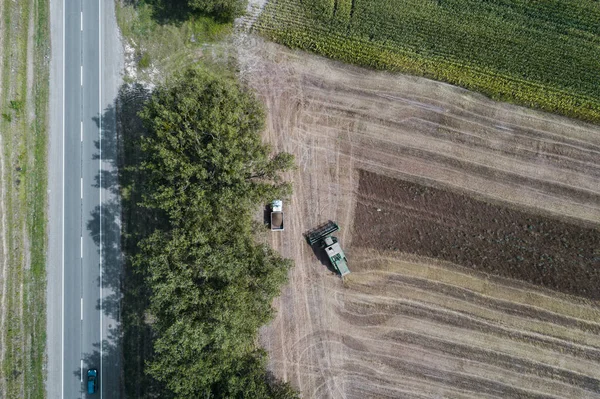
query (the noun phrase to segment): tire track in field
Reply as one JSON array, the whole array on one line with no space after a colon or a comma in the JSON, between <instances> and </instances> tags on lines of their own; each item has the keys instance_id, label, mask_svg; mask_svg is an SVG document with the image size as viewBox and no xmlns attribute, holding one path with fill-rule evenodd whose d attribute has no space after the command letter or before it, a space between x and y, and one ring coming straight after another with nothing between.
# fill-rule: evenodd
<instances>
[{"instance_id":1,"label":"tire track in field","mask_svg":"<svg viewBox=\"0 0 600 399\"><path fill-rule=\"evenodd\" d=\"M490 139L477 143L465 141L461 143L461 138L470 137L482 137L480 131L490 130L492 126L480 127L469 127L470 121L461 121L463 126L453 123L454 117L444 115L443 123L430 121L425 119L435 120L435 115L431 115L415 116L398 121L379 114L367 116L371 110L355 110L345 104L339 104L334 101L324 101L315 112L325 114L339 114L340 119L351 118L359 118L365 126L361 131L355 133L354 138L359 145L364 143L361 137L373 140L388 152L393 152L395 156L414 156L441 165L456 168L500 181L506 181L568 198L578 198L592 204L599 204L600 168L597 161L600 157L600 148L594 145L575 147L570 143L555 144L540 140L534 140L530 137L529 142L521 145L531 148L525 158L511 138L501 141L497 137L494 144ZM586 190L572 184L581 181L588 184ZM400 134L383 138L391 130ZM408 114L407 109L402 109L402 114ZM540 168L540 163L544 163L544 168ZM493 132L498 136L498 129Z\"/></svg>"},{"instance_id":2,"label":"tire track in field","mask_svg":"<svg viewBox=\"0 0 600 399\"><path fill-rule=\"evenodd\" d=\"M355 308L350 294L345 300L346 307L340 312L352 315L343 318L348 320L349 325L347 329L354 337L375 337L378 342L375 348L385 348L385 354L391 353L390 345L410 346L414 351L430 353L434 363L444 356L450 356L458 364L463 362L479 364L476 374L481 373L486 364L494 367L490 374L501 376L504 372L513 374L512 384L516 386L531 387L534 381L541 386L555 385L556 392L573 389L582 390L578 395L558 394L558 397L592 397L599 394L599 362L586 360L582 357L566 354L560 346L551 344L544 347L535 342L519 340L521 332L513 331L497 336L471 322L472 317L456 320L442 317L430 311L417 313L398 311L397 307L389 306L390 302L401 300L397 297L377 296L378 302L369 301L366 309ZM367 316L377 310L376 323L366 322L359 315L366 312ZM520 393L506 391L501 397L523 397ZM555 365L534 359L553 359ZM402 359L406 357L405 352L399 352L396 357ZM514 373L524 377L519 385ZM378 363L369 356L363 361ZM373 294L368 290L365 300ZM481 392L474 386L473 393ZM572 371L569 365L576 367ZM356 288L362 292L361 286ZM395 290L398 294L403 291Z\"/></svg>"},{"instance_id":3,"label":"tire track in field","mask_svg":"<svg viewBox=\"0 0 600 399\"><path fill-rule=\"evenodd\" d=\"M504 354L495 352L489 350L451 342L403 331L395 331L388 334L391 340L426 348L431 351L460 358L467 358L473 361L484 363L493 359L494 364L505 369L521 373L525 370L530 370L538 376L550 379L564 383L576 385L591 392L599 393L600 380L597 378L535 362L528 359L518 358Z\"/></svg>"},{"instance_id":4,"label":"tire track in field","mask_svg":"<svg viewBox=\"0 0 600 399\"><path fill-rule=\"evenodd\" d=\"M434 308L433 312L414 312L410 309L406 312L399 311L395 304L408 298L412 299L405 289L388 284L388 280L414 281L410 274L405 276L400 270L394 270L364 284L359 279L353 287L353 292L345 295L345 307L337 310L357 317L361 314L368 318L375 318L375 323L356 320L352 323L353 327L348 329L355 336L359 333L355 330L368 325L380 334L375 333L381 340L393 342L403 345L411 345L438 353L479 362L487 362L503 369L538 376L552 382L575 386L588 392L587 396L582 393L578 396L563 394L558 397L593 397L600 394L600 362L585 360L588 356L583 352L566 354L561 347L549 342L545 349L527 340L521 341L522 331L514 331L492 340L497 343L483 345L481 341L466 339L468 337L474 338L474 334L452 332L458 330L473 329L481 336L490 336L489 331L479 329L480 324L468 322L464 319L449 319L434 313L445 314L445 308L452 308L451 302L460 301L469 301L477 297L484 299L484 303L473 301L475 305L485 308L499 299L489 298L479 295L447 295L447 301L442 305L425 304L426 308ZM432 295L439 295L443 297L448 294L448 285L433 278L423 278ZM566 318L572 318L573 314L558 314L558 325ZM439 324L446 326L438 328L445 333L431 334ZM414 323L427 322L420 328L414 328ZM547 353L545 361L539 361L544 357L539 357L542 351ZM511 343L509 346L498 346L499 342ZM531 348L526 350L527 358L519 347ZM477 311L467 317L477 319ZM548 359L557 359L554 365L549 364ZM358 263L368 259L359 255ZM406 323L406 317L413 320L410 325ZM517 300L515 306L526 306ZM532 317L533 324L537 319L535 313ZM569 362L565 362L569 356L573 359ZM405 320L394 323L395 319ZM542 313L549 310L541 308Z\"/></svg>"},{"instance_id":5,"label":"tire track in field","mask_svg":"<svg viewBox=\"0 0 600 399\"><path fill-rule=\"evenodd\" d=\"M358 148L352 156L359 162L375 162L370 169L383 171L389 175L403 175L407 173L414 179L428 171L412 171L406 168L389 168L394 164L394 160L409 162L416 166L418 162L422 162L436 175L430 175L434 182L448 183L459 184L458 188L463 188L471 191L473 187L469 182L478 179L482 188L478 192L487 191L486 195L511 202L529 200L529 205L554 205L552 214L564 214L566 210L580 218L597 221L600 216L600 194L597 189L600 185L600 176L593 171L598 167L588 167L586 172L586 165L577 165L578 170L573 170L572 165L563 166L560 159L551 165L549 160L543 160L547 164L542 170L540 165L518 157L501 155L493 151L480 151L476 148L469 148L450 139L420 137L418 129L413 129L410 135L388 135L385 140L379 140L372 133L378 131L385 132L381 126L364 126L367 122L360 120L363 128L351 135L354 148ZM520 191L517 197L506 197L507 190L498 191L498 185L506 185ZM463 176L463 182L452 176L442 177L439 172L452 171L455 176ZM575 156L566 162L577 163ZM308 115L310 121L314 120L314 116ZM582 207L572 206L576 204L584 205ZM322 130L314 133L322 135Z\"/></svg>"},{"instance_id":6,"label":"tire track in field","mask_svg":"<svg viewBox=\"0 0 600 399\"><path fill-rule=\"evenodd\" d=\"M488 127L479 128L480 132L460 130L452 127L450 123L442 124L425 119L428 115L415 115L414 110L406 108L401 109L402 115L398 118L390 119L373 115L367 110L359 110L348 108L346 104L339 104L332 101L323 104L323 114L330 114L335 113L338 118L353 120L357 118L374 126L367 131L354 133L364 137L387 143L395 143L398 136L393 139L388 138L386 132L391 129L398 130L410 130L412 137L417 135L435 142L440 142L460 148L465 147L484 153L513 158L525 167L534 162L545 162L549 163L543 171L556 169L555 164L560 164L561 171L567 170L598 178L600 174L600 168L595 162L600 156L600 152L594 148L584 148L567 144L536 140L529 137L521 137L513 133L509 139L500 141L492 137L500 133L505 134L501 129ZM550 177L559 178L563 175L553 172Z\"/></svg>"},{"instance_id":7,"label":"tire track in field","mask_svg":"<svg viewBox=\"0 0 600 399\"><path fill-rule=\"evenodd\" d=\"M404 297L413 302L421 302L430 307L436 307L466 315L496 325L500 325L515 330L525 330L537 335L545 335L556 340L569 342L586 347L599 348L598 335L587 333L576 327L570 328L555 322L542 322L533 314L529 317L522 314L514 315L509 312L496 310L487 303L475 303L466 299L446 296L446 291L439 293L435 290L427 291L413 288L409 285L392 282L388 279L382 280L386 283L380 283L371 288L371 292L378 292L393 289L402 290ZM555 321L561 319L554 317Z\"/></svg>"},{"instance_id":8,"label":"tire track in field","mask_svg":"<svg viewBox=\"0 0 600 399\"><path fill-rule=\"evenodd\" d=\"M508 339L538 347L557 351L581 359L600 364L600 349L552 337L548 335L521 330L511 328L467 314L421 303L404 300L400 300L393 305L387 304L386 313L391 313L414 319L427 319L436 323L467 330L471 330L501 339ZM345 310L349 310L356 315L363 311L359 305L354 303L346 305ZM353 319L347 312L341 312L340 317L347 322ZM377 325L366 318L362 318L361 323Z\"/></svg>"},{"instance_id":9,"label":"tire track in field","mask_svg":"<svg viewBox=\"0 0 600 399\"><path fill-rule=\"evenodd\" d=\"M470 309L476 306L486 310L480 317L496 320L505 320L504 314L515 320L523 320L515 325L524 325L528 321L532 328L539 327L552 326L554 331L565 332L564 335L551 335L556 338L562 338L571 332L571 338L578 337L574 341L600 348L600 334L598 333L599 325L588 321L559 314L521 304L499 299L491 298L466 289L424 279L397 275L392 275L386 281L386 285L392 285L404 291L417 292L412 296L419 298L427 296L428 303L443 304L449 297L461 304L466 304L471 306L457 306L451 309Z\"/></svg>"}]
</instances>

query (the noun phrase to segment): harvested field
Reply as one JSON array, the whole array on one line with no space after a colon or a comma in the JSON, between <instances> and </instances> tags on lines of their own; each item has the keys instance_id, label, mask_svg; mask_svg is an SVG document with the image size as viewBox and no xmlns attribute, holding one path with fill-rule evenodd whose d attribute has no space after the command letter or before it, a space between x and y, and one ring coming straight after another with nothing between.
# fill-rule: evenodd
<instances>
[{"instance_id":1,"label":"harvested field","mask_svg":"<svg viewBox=\"0 0 600 399\"><path fill-rule=\"evenodd\" d=\"M355 340L365 344L363 351L343 348L345 357L340 364L342 369L353 364L354 370L376 376L383 382L361 386L367 392L364 397L379 397L381 387L403 390L388 397L468 397L571 398L598 397L600 393L600 343L598 339L599 317L598 309L504 280L474 274L447 264L377 252L361 251L353 258L354 275L350 286L338 299L339 304L334 311L339 321ZM347 397L360 397L349 390Z\"/></svg>"},{"instance_id":2,"label":"harvested field","mask_svg":"<svg viewBox=\"0 0 600 399\"><path fill-rule=\"evenodd\" d=\"M241 75L266 103L268 119L264 138L276 149L296 154L298 169L287 176L294 182L294 195L285 202L286 231L270 234L273 245L297 264L281 297L276 301L277 317L261 332L261 341L270 354L270 367L275 374L299 388L304 398L600 398L600 306L592 299L572 296L522 281L486 274L480 270L436 258L389 250L363 237L361 229L373 229L369 220L360 219L361 206L392 210L394 205L360 189L360 170L447 192L488 203L491 208L519 212L534 220L549 220L582 229L597 229L600 218L600 128L490 100L455 87L419 78L368 71L296 52L250 37L240 36L238 46ZM302 233L330 219L342 226L338 236L347 256L352 274L344 283L324 266L304 241ZM487 227L462 220L460 203L446 217L461 221L460 228L478 229Z\"/></svg>"}]
</instances>

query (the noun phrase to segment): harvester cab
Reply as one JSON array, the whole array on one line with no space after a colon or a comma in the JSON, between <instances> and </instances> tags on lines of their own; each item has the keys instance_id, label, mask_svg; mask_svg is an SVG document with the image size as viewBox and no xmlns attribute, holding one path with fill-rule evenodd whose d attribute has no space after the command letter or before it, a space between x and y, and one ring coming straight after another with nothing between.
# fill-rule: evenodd
<instances>
[{"instance_id":1,"label":"harvester cab","mask_svg":"<svg viewBox=\"0 0 600 399\"><path fill-rule=\"evenodd\" d=\"M308 232L306 235L307 243L311 246L318 244L320 248L325 251L331 264L342 277L350 273L350 271L347 266L347 260L337 238L330 235L339 230L339 226L334 222L331 221L326 224Z\"/></svg>"}]
</instances>

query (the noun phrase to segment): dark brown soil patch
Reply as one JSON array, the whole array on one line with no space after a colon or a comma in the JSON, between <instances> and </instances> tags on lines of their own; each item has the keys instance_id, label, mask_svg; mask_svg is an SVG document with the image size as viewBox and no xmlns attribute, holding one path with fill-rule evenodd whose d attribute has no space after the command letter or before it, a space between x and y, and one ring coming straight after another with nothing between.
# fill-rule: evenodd
<instances>
[{"instance_id":1,"label":"dark brown soil patch","mask_svg":"<svg viewBox=\"0 0 600 399\"><path fill-rule=\"evenodd\" d=\"M281 229L283 226L283 213L279 212L275 212L271 214L271 228L274 229Z\"/></svg>"},{"instance_id":2,"label":"dark brown soil patch","mask_svg":"<svg viewBox=\"0 0 600 399\"><path fill-rule=\"evenodd\" d=\"M543 216L487 203L464 195L392 178L361 170L353 239L354 245L384 250L395 250L445 260L477 270L532 283L565 293L590 298L596 300L600 299L600 230L568 223Z\"/></svg>"}]
</instances>

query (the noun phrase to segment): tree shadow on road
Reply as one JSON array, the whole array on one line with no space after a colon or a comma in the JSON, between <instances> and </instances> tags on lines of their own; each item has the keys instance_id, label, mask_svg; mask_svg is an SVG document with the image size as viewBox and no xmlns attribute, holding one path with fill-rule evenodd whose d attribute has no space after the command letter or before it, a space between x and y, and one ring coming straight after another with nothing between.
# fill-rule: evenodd
<instances>
[{"instance_id":1,"label":"tree shadow on road","mask_svg":"<svg viewBox=\"0 0 600 399\"><path fill-rule=\"evenodd\" d=\"M114 105L108 105L100 117L93 118L100 130L100 139L94 142L96 149L92 159L102 163L100 173L94 177L93 187L101 189L101 206L96 206L86 220L86 227L99 251L102 268L102 273L97 282L102 288L102 298L97 301L96 308L101 311L105 327L109 332L103 340L102 361L102 371L100 377L104 383L104 392L115 398L123 397L122 386L123 379L120 326L121 319L122 267L123 262L121 250L121 211L119 195L118 172L118 137L115 124L116 120L116 110ZM97 343L98 350L86 355L86 365L100 369L100 347Z\"/></svg>"},{"instance_id":2,"label":"tree shadow on road","mask_svg":"<svg viewBox=\"0 0 600 399\"><path fill-rule=\"evenodd\" d=\"M97 384L98 391L102 389L104 397L114 398L123 396L120 385L116 379L111 375L113 371L121 369L120 358L121 356L119 343L120 335L120 329L116 326L109 326L108 331L108 336L102 342L102 351L99 343L94 344L94 350L90 353L83 353L83 369L77 369L72 373L82 381L82 391L86 393L87 385L87 371L90 369L98 369ZM100 364L105 372L100 374Z\"/></svg>"},{"instance_id":3,"label":"tree shadow on road","mask_svg":"<svg viewBox=\"0 0 600 399\"><path fill-rule=\"evenodd\" d=\"M102 308L103 314L115 320L117 325L109 326L111 333L103 343L106 350L103 356L103 362L121 373L120 377L126 396L135 398L172 397L161 384L145 374L145 362L152 357L152 331L146 316L150 293L144 283L144 271L133 269L132 260L138 251L137 244L160 224L157 217L138 205L142 198L145 177L136 169L143 160L139 142L146 133L138 114L151 93L141 84L123 84L120 89L114 104L106 108L102 116L102 140L95 143L98 150L102 154L103 168L101 175L96 176L95 185L103 190L102 208L97 207L91 214L87 222L87 228L97 246L101 246L103 270L102 281L105 293L102 303L96 306ZM89 354L90 364L94 364L94 354ZM100 227L103 235L100 241Z\"/></svg>"}]
</instances>

